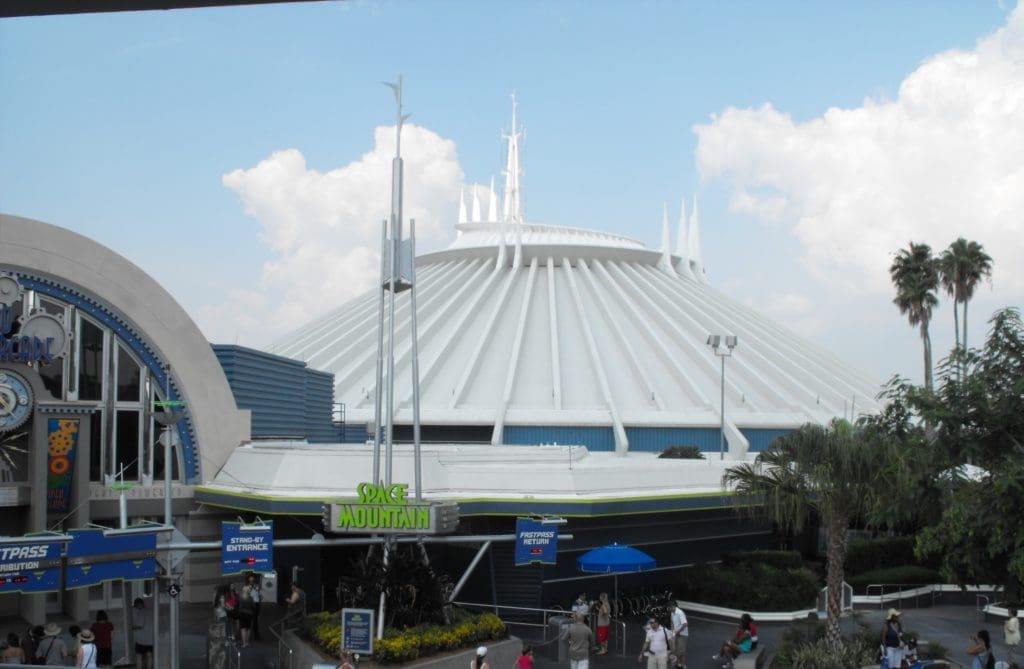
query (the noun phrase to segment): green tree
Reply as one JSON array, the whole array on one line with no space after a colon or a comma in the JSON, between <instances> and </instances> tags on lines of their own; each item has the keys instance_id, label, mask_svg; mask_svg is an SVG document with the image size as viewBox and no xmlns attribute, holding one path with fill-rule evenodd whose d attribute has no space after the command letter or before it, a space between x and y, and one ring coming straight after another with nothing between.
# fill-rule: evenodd
<instances>
[{"instance_id":1,"label":"green tree","mask_svg":"<svg viewBox=\"0 0 1024 669\"><path fill-rule=\"evenodd\" d=\"M1020 522L1024 501L1024 325L1016 308L999 311L989 321L991 329L982 349L963 353L961 360L965 374L957 381L951 365L945 365L936 393L916 393L910 390L897 399L936 429L929 444L908 444L925 471L929 471L942 492L941 515L918 535L917 548L920 555L937 558L944 576L961 585L991 584L1004 586L1010 598L1019 601L1024 594L1024 523Z\"/></svg>"},{"instance_id":2,"label":"green tree","mask_svg":"<svg viewBox=\"0 0 1024 669\"><path fill-rule=\"evenodd\" d=\"M982 279L990 279L992 270L992 259L984 250L980 243L960 237L943 252L938 261L939 270L942 286L954 301L954 316L955 334L957 347L968 348L967 334L968 330L967 313L968 303L973 296L975 289ZM962 336L960 331L958 305L963 305Z\"/></svg>"},{"instance_id":3,"label":"green tree","mask_svg":"<svg viewBox=\"0 0 1024 669\"><path fill-rule=\"evenodd\" d=\"M814 517L819 518L826 532L827 548L827 636L832 647L837 649L841 646L840 621L842 588L847 542L847 531L852 520L868 516L890 488L883 473L893 470L885 463L891 452L872 438L870 433L856 428L845 421L835 419L828 425L806 424L793 432L772 442L769 448L758 455L754 463L745 463L729 468L723 476L723 485L735 488L734 500L754 512L763 514L784 528L799 531Z\"/></svg>"},{"instance_id":4,"label":"green tree","mask_svg":"<svg viewBox=\"0 0 1024 669\"><path fill-rule=\"evenodd\" d=\"M911 241L907 249L900 249L889 271L897 293L893 301L902 314L906 314L911 326L919 326L924 352L924 375L925 387L930 391L933 387L932 353L929 326L933 311L938 302L936 292L939 286L939 274L936 261L933 257L930 246L926 244L918 244Z\"/></svg>"}]
</instances>

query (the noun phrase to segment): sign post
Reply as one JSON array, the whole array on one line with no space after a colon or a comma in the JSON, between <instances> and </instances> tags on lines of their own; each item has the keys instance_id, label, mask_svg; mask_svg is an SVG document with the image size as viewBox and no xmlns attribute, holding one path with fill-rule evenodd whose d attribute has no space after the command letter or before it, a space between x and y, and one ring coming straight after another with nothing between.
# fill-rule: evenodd
<instances>
[{"instance_id":1,"label":"sign post","mask_svg":"<svg viewBox=\"0 0 1024 669\"><path fill-rule=\"evenodd\" d=\"M374 622L375 611L371 609L345 608L342 611L341 629L342 631L340 640L341 644L340 652L349 651L363 655L369 656L373 654Z\"/></svg>"}]
</instances>

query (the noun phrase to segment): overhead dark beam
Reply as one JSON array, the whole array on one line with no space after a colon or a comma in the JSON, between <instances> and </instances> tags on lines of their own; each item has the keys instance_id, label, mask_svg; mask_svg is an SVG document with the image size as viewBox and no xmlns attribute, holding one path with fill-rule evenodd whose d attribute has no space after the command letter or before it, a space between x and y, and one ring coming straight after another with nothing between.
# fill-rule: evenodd
<instances>
[{"instance_id":1,"label":"overhead dark beam","mask_svg":"<svg viewBox=\"0 0 1024 669\"><path fill-rule=\"evenodd\" d=\"M318 1L324 0L0 0L0 18L11 17L90 13L179 9L218 6L226 6Z\"/></svg>"}]
</instances>

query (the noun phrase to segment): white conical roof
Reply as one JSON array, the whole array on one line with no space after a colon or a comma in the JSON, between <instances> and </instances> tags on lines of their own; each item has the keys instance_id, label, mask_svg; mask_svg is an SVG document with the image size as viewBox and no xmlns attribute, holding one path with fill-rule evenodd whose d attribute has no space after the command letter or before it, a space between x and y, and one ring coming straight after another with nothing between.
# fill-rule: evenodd
<instances>
[{"instance_id":1,"label":"white conical roof","mask_svg":"<svg viewBox=\"0 0 1024 669\"><path fill-rule=\"evenodd\" d=\"M481 221L475 188L471 223L460 210L457 239L448 249L416 258L421 420L423 426L484 426L495 444L507 443L508 428L517 427L513 441L566 433L559 428L612 430L615 451L626 453L632 435L651 451L713 429L716 447L721 422L722 361L707 343L710 334L738 337L738 345L725 364L725 435L731 457L744 457L751 435L764 446L769 435L803 425L877 410L878 383L823 350L707 284L702 261L696 200L684 239L671 256L666 211L660 252L623 236L596 231L526 222L521 208L516 123L509 139L504 213L500 221ZM270 347L270 352L302 361L335 375L335 401L343 403L348 424L373 424L379 292L373 290L292 333ZM395 333L396 425L413 423L409 298L399 295ZM511 264L507 246L515 245Z\"/></svg>"},{"instance_id":2,"label":"white conical roof","mask_svg":"<svg viewBox=\"0 0 1024 669\"><path fill-rule=\"evenodd\" d=\"M617 236L537 224L523 225L521 265L498 265L498 225L466 224L452 248L417 258L417 286L421 412L423 425L533 426L612 426L621 440L627 427L719 427L720 360L706 342L709 334L736 335L739 343L726 365L726 432L731 448L741 441L734 429L780 429L876 409L877 383L816 346L702 282L658 269L663 254ZM273 353L306 361L311 367L335 374L335 400L344 403L349 424L373 423L378 292L372 291L301 328L270 348ZM400 299L396 344L397 424L412 422L408 299Z\"/></svg>"}]
</instances>

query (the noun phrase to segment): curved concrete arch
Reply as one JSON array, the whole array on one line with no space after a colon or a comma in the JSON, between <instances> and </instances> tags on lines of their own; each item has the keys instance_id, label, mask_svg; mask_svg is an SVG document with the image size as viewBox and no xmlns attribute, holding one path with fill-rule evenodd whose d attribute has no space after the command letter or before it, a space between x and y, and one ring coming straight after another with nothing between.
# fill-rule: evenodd
<instances>
[{"instance_id":1,"label":"curved concrete arch","mask_svg":"<svg viewBox=\"0 0 1024 669\"><path fill-rule=\"evenodd\" d=\"M215 475L235 448L250 437L250 416L248 411L238 409L226 378L208 342L190 317L164 288L137 266L122 256L90 239L66 229L31 219L0 214L0 265L52 289L52 295L65 290L69 298L80 297L99 305L146 349L141 355L158 377L162 377L159 365L171 365L172 391L185 402L191 444L184 444L185 474L188 483L195 484Z\"/></svg>"}]
</instances>

